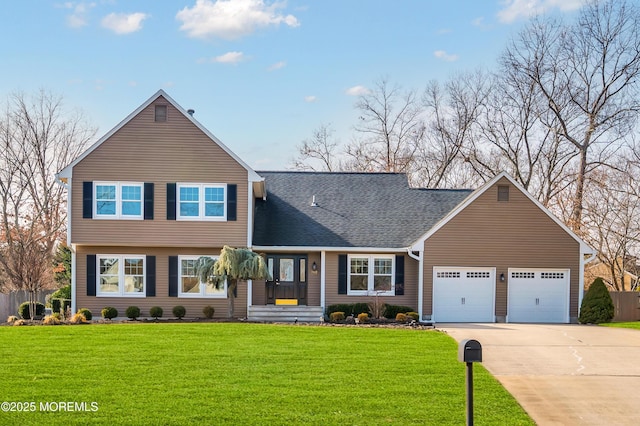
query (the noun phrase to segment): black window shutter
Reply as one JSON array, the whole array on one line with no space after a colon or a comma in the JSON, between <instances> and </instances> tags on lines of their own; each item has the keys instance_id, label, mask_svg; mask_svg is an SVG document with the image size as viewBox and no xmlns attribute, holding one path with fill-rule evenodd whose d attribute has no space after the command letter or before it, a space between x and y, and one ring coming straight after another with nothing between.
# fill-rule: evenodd
<instances>
[{"instance_id":1,"label":"black window shutter","mask_svg":"<svg viewBox=\"0 0 640 426\"><path fill-rule=\"evenodd\" d=\"M146 297L156 297L156 256L146 256Z\"/></svg>"},{"instance_id":2,"label":"black window shutter","mask_svg":"<svg viewBox=\"0 0 640 426\"><path fill-rule=\"evenodd\" d=\"M167 183L167 192L166 196L167 204L167 220L176 220L176 183Z\"/></svg>"},{"instance_id":3,"label":"black window shutter","mask_svg":"<svg viewBox=\"0 0 640 426\"><path fill-rule=\"evenodd\" d=\"M154 220L154 183L144 183L144 220Z\"/></svg>"},{"instance_id":4,"label":"black window shutter","mask_svg":"<svg viewBox=\"0 0 640 426\"><path fill-rule=\"evenodd\" d=\"M237 221L237 184L227 184L227 221Z\"/></svg>"},{"instance_id":5,"label":"black window shutter","mask_svg":"<svg viewBox=\"0 0 640 426\"><path fill-rule=\"evenodd\" d=\"M83 181L83 218L91 219L93 216L92 208L93 208L93 181Z\"/></svg>"},{"instance_id":6,"label":"black window shutter","mask_svg":"<svg viewBox=\"0 0 640 426\"><path fill-rule=\"evenodd\" d=\"M178 256L169 256L169 288L168 297L178 297Z\"/></svg>"},{"instance_id":7,"label":"black window shutter","mask_svg":"<svg viewBox=\"0 0 640 426\"><path fill-rule=\"evenodd\" d=\"M347 294L347 254L339 254L338 257L338 294Z\"/></svg>"},{"instance_id":8,"label":"black window shutter","mask_svg":"<svg viewBox=\"0 0 640 426\"><path fill-rule=\"evenodd\" d=\"M87 255L86 258L87 283L87 288L86 292L87 296L96 296L96 283L97 279L96 272L96 255Z\"/></svg>"},{"instance_id":9,"label":"black window shutter","mask_svg":"<svg viewBox=\"0 0 640 426\"><path fill-rule=\"evenodd\" d=\"M404 295L404 259L405 261L404 255L396 255L395 264L395 295L399 296L400 295Z\"/></svg>"}]
</instances>

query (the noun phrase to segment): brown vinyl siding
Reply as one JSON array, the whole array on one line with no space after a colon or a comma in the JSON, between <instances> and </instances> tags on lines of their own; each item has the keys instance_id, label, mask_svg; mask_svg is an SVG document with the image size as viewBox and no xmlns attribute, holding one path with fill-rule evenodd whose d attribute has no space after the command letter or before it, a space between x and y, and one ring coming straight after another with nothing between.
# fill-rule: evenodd
<instances>
[{"instance_id":1,"label":"brown vinyl siding","mask_svg":"<svg viewBox=\"0 0 640 426\"><path fill-rule=\"evenodd\" d=\"M338 253L327 253L325 266L326 272L325 284L326 288L325 303L325 307L335 304L369 303L374 301L375 296L353 296L345 294L338 294ZM417 311L418 291L418 262L405 254L404 269L404 295L398 296L380 296L381 301L388 304L407 306L411 307ZM349 252L348 254L359 253L357 252Z\"/></svg>"},{"instance_id":2,"label":"brown vinyl siding","mask_svg":"<svg viewBox=\"0 0 640 426\"><path fill-rule=\"evenodd\" d=\"M181 305L186 307L186 318L204 317L202 310L205 306L210 305L215 307L215 318L226 318L228 309L228 298L191 298L169 297L168 262L169 256L188 255L216 255L220 253L221 248L209 249L167 248L113 247L89 246L81 246L77 248L76 263L76 309L85 308L90 309L96 318L100 318L100 311L107 306L114 306L118 311L120 317L124 317L126 308L130 306L138 306L141 310L142 317L148 317L150 307L159 306L163 308L165 318L171 318L173 306ZM87 283L86 263L88 254L110 254L114 255L127 254L133 254L149 256L156 256L156 297L112 297L88 296L86 291ZM240 318L246 317L247 311L247 283L242 281L238 283L238 293L235 301L234 316Z\"/></svg>"},{"instance_id":3,"label":"brown vinyl siding","mask_svg":"<svg viewBox=\"0 0 640 426\"><path fill-rule=\"evenodd\" d=\"M433 279L433 266L466 267L496 267L496 294L495 313L498 319L505 318L507 310L508 268L547 268L570 269L570 319L575 320L578 311L580 252L579 243L567 233L504 177L487 190L428 239L424 243L424 286L423 315L428 316L432 314ZM497 185L510 185L509 201L497 201L498 193ZM506 281L500 282L499 277L503 272Z\"/></svg>"},{"instance_id":4,"label":"brown vinyl siding","mask_svg":"<svg viewBox=\"0 0 640 426\"><path fill-rule=\"evenodd\" d=\"M248 171L170 104L160 97L132 119L86 157L73 168L71 240L72 244L115 245L201 247L221 246L225 244L233 246L247 246ZM126 220L82 219L82 189L83 181L154 182L154 220ZM166 219L166 183L212 183L237 184L237 220L224 222L208 221L178 221ZM167 104L167 122L154 122L155 104Z\"/></svg>"}]
</instances>

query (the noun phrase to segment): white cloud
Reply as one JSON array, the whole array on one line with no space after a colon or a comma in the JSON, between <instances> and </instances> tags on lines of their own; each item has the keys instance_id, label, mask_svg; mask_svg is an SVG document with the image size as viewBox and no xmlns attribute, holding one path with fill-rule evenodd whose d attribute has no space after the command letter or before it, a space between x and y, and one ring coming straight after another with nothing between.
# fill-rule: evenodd
<instances>
[{"instance_id":1,"label":"white cloud","mask_svg":"<svg viewBox=\"0 0 640 426\"><path fill-rule=\"evenodd\" d=\"M441 59L448 62L452 62L457 60L458 59L458 55L452 54L450 54L443 50L437 50L435 51L434 52L434 56L439 59Z\"/></svg>"},{"instance_id":2,"label":"white cloud","mask_svg":"<svg viewBox=\"0 0 640 426\"><path fill-rule=\"evenodd\" d=\"M286 62L284 61L280 61L271 65L266 69L269 71L274 71L285 67L286 66Z\"/></svg>"},{"instance_id":3,"label":"white cloud","mask_svg":"<svg viewBox=\"0 0 640 426\"><path fill-rule=\"evenodd\" d=\"M201 38L213 37L227 39L236 39L250 34L261 28L283 24L292 27L299 27L299 22L294 15L284 15L278 11L284 7L284 2L275 2L271 4L265 4L264 0L197 0L193 8L186 7L177 13L176 18L182 22L180 29L186 32L190 37Z\"/></svg>"},{"instance_id":4,"label":"white cloud","mask_svg":"<svg viewBox=\"0 0 640 426\"><path fill-rule=\"evenodd\" d=\"M68 26L74 28L80 28L84 26L88 25L88 14L90 10L96 6L96 2L88 3L82 2L78 3L70 2L65 3L60 6L67 9L72 9L72 13L66 17L66 21Z\"/></svg>"},{"instance_id":5,"label":"white cloud","mask_svg":"<svg viewBox=\"0 0 640 426\"><path fill-rule=\"evenodd\" d=\"M228 64L236 64L242 61L246 58L242 52L231 51L216 57L211 60L212 62Z\"/></svg>"},{"instance_id":6,"label":"white cloud","mask_svg":"<svg viewBox=\"0 0 640 426\"><path fill-rule=\"evenodd\" d=\"M370 90L365 87L360 85L356 85L356 86L351 87L346 90L345 93L350 96L359 96L366 95L370 93Z\"/></svg>"},{"instance_id":7,"label":"white cloud","mask_svg":"<svg viewBox=\"0 0 640 426\"><path fill-rule=\"evenodd\" d=\"M101 22L102 26L120 35L132 33L142 29L142 22L150 16L147 14L138 12L129 14L119 13L112 13L104 17Z\"/></svg>"},{"instance_id":8,"label":"white cloud","mask_svg":"<svg viewBox=\"0 0 640 426\"><path fill-rule=\"evenodd\" d=\"M304 101L308 103L312 103L317 101L317 97L312 95L309 95L304 97Z\"/></svg>"},{"instance_id":9,"label":"white cloud","mask_svg":"<svg viewBox=\"0 0 640 426\"><path fill-rule=\"evenodd\" d=\"M558 9L563 12L572 11L578 9L585 4L585 0L502 0L503 8L497 14L499 20L504 23L511 23L522 18L528 18L543 13L549 12L554 9Z\"/></svg>"}]
</instances>

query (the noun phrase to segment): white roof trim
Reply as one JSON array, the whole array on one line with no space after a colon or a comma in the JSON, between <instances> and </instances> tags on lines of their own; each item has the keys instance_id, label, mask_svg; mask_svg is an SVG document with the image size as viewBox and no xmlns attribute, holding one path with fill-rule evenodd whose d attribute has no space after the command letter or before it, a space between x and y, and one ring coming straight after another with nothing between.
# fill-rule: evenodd
<instances>
[{"instance_id":1,"label":"white roof trim","mask_svg":"<svg viewBox=\"0 0 640 426\"><path fill-rule=\"evenodd\" d=\"M310 246L252 246L251 249L255 251L268 251L291 252L306 252L315 251L338 252L350 252L385 253L407 253L407 247L401 248L396 247L394 248L368 247L332 247Z\"/></svg>"},{"instance_id":2,"label":"white roof trim","mask_svg":"<svg viewBox=\"0 0 640 426\"><path fill-rule=\"evenodd\" d=\"M511 176L506 172L501 172L472 193L428 231L411 245L410 249L414 251L419 251L423 250L424 242L434 234L452 219L502 178L506 178L512 184L567 233L580 245L581 253L588 254L594 254L595 250L589 246L578 236L543 205L524 188Z\"/></svg>"},{"instance_id":3,"label":"white roof trim","mask_svg":"<svg viewBox=\"0 0 640 426\"><path fill-rule=\"evenodd\" d=\"M260 176L249 166L192 116L185 110L163 90L161 89L152 96L91 146L86 150L72 162L64 168L56 175L59 179L72 177L72 168L76 165L123 127L137 115L155 101L158 97L162 96L186 118L190 121L207 136L224 150L228 154L244 168L248 171L249 182L255 182L264 181L264 178Z\"/></svg>"}]
</instances>

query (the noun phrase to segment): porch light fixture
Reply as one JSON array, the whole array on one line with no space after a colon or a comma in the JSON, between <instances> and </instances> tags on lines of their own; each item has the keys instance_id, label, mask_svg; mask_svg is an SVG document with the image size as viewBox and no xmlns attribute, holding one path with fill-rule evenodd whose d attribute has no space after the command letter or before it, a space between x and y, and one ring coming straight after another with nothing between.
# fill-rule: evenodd
<instances>
[{"instance_id":1,"label":"porch light fixture","mask_svg":"<svg viewBox=\"0 0 640 426\"><path fill-rule=\"evenodd\" d=\"M501 273L500 276L500 281L503 282L505 281L505 277L504 273Z\"/></svg>"},{"instance_id":2,"label":"porch light fixture","mask_svg":"<svg viewBox=\"0 0 640 426\"><path fill-rule=\"evenodd\" d=\"M317 268L317 263L314 261L312 264L311 268L313 272L317 272L318 266Z\"/></svg>"}]
</instances>

